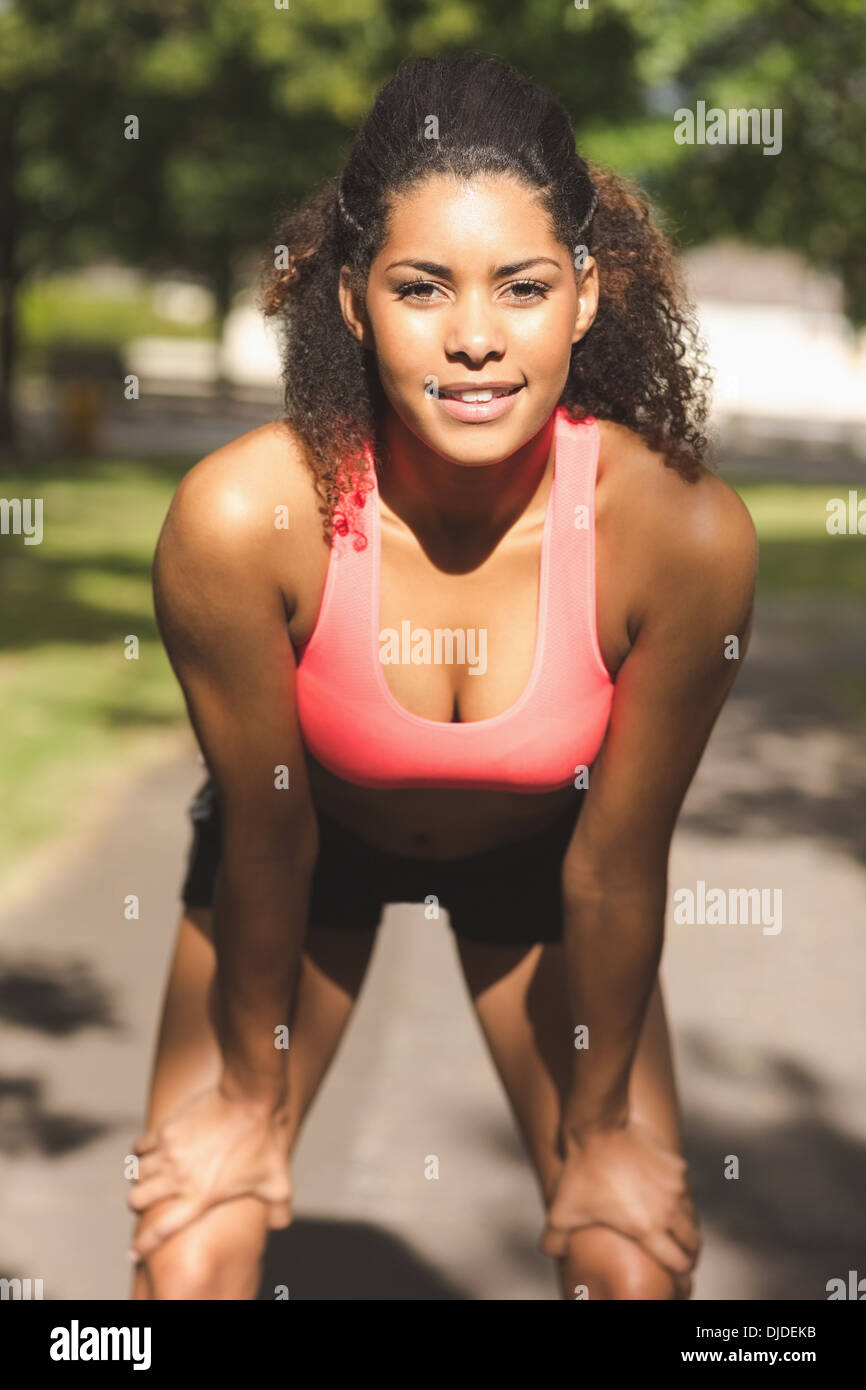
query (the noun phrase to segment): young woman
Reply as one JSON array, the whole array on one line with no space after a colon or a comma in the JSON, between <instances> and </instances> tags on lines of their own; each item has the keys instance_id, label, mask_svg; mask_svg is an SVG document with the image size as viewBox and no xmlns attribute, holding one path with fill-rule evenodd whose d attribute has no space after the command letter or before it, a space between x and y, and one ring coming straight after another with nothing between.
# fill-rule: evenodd
<instances>
[{"instance_id":1,"label":"young woman","mask_svg":"<svg viewBox=\"0 0 866 1390\"><path fill-rule=\"evenodd\" d=\"M287 418L254 430L197 463L179 485L158 542L154 574L158 622L210 774L191 807L195 829L135 1185L134 1298L255 1298L266 1233L291 1221L289 1162L303 1119L337 1047L361 985L384 904L435 899L445 908L482 1027L532 1160L548 1216L541 1247L556 1260L563 1298L687 1298L700 1242L685 1162L668 1033L659 982L670 840L682 801L736 673L748 640L756 572L755 530L739 497L704 465L704 372L672 253L638 188L583 162L562 105L499 60L474 57L407 62L381 91L338 180L324 186L280 226L263 305L283 326Z\"/></svg>"}]
</instances>

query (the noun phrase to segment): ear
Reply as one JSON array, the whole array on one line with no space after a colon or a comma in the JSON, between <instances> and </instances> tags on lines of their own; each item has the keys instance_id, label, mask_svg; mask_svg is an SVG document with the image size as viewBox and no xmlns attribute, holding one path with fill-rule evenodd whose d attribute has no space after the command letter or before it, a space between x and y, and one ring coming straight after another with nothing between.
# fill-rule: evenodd
<instances>
[{"instance_id":1,"label":"ear","mask_svg":"<svg viewBox=\"0 0 866 1390\"><path fill-rule=\"evenodd\" d=\"M579 271L576 270L576 281L578 296L578 311L575 317L572 344L580 341L592 325L596 316L598 308L599 289L597 261L589 255Z\"/></svg>"},{"instance_id":2,"label":"ear","mask_svg":"<svg viewBox=\"0 0 866 1390\"><path fill-rule=\"evenodd\" d=\"M372 348L373 344L364 306L354 288L354 279L351 267L345 264L340 271L338 291L342 315L349 330L363 347Z\"/></svg>"}]
</instances>

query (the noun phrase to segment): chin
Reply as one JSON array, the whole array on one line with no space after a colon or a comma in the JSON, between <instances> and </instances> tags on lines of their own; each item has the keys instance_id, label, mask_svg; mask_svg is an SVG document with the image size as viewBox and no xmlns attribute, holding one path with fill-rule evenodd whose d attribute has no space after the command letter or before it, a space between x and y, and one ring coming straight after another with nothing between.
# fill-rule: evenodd
<instances>
[{"instance_id":1,"label":"chin","mask_svg":"<svg viewBox=\"0 0 866 1390\"><path fill-rule=\"evenodd\" d=\"M503 422L498 427L492 422L481 425L464 425L454 420L454 429L444 425L432 433L428 428L414 431L424 444L445 459L458 466L469 468L491 466L514 454L532 436L526 434L524 429L516 427L516 422Z\"/></svg>"}]
</instances>

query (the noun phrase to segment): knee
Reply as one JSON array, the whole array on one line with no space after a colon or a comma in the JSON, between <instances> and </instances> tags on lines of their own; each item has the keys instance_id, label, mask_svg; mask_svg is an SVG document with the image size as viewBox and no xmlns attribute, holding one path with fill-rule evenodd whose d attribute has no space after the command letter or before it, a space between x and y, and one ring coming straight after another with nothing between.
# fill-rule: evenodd
<instances>
[{"instance_id":1,"label":"knee","mask_svg":"<svg viewBox=\"0 0 866 1390\"><path fill-rule=\"evenodd\" d=\"M597 1287L596 1297L613 1300L674 1300L677 1296L675 1278L654 1260L636 1247L634 1254L620 1255L607 1261L591 1273L590 1277Z\"/></svg>"},{"instance_id":2,"label":"knee","mask_svg":"<svg viewBox=\"0 0 866 1390\"><path fill-rule=\"evenodd\" d=\"M168 1239L144 1261L152 1291L152 1297L157 1300L233 1300L254 1299L258 1288L266 1232L262 1230L260 1238L250 1239L252 1232L216 1232L193 1224Z\"/></svg>"},{"instance_id":3,"label":"knee","mask_svg":"<svg viewBox=\"0 0 866 1390\"><path fill-rule=\"evenodd\" d=\"M673 1300L682 1296L682 1287L672 1275L630 1239L606 1228L587 1228L572 1234L568 1254L560 1260L560 1277L564 1297L570 1299L581 1297L593 1300Z\"/></svg>"},{"instance_id":4,"label":"knee","mask_svg":"<svg viewBox=\"0 0 866 1390\"><path fill-rule=\"evenodd\" d=\"M259 1259L239 1260L237 1251L231 1252L209 1249L197 1243L187 1242L180 1249L154 1252L147 1262L154 1300L225 1300L254 1299L259 1279Z\"/></svg>"}]
</instances>

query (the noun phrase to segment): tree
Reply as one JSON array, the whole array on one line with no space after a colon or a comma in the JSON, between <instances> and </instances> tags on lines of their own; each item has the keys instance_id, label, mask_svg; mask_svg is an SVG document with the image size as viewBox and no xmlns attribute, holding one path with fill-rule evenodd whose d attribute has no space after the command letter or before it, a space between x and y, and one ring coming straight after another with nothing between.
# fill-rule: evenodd
<instances>
[{"instance_id":1,"label":"tree","mask_svg":"<svg viewBox=\"0 0 866 1390\"><path fill-rule=\"evenodd\" d=\"M379 85L412 54L483 52L498 55L556 92L573 117L580 150L642 180L688 243L732 233L760 243L789 245L842 277L851 322L866 322L866 184L860 168L866 133L866 21L860 0L608 0L582 9L549 0L328 0L328 5L234 0L68 0L61 24L52 0L11 0L0 19L0 443L12 439L11 385L16 343L16 301L26 276L110 255L151 272L182 271L208 282L225 314L242 263L265 248L275 212L336 170ZM709 106L783 109L783 150L777 157L743 145L678 145L674 139L674 112L701 99Z\"/></svg>"},{"instance_id":2,"label":"tree","mask_svg":"<svg viewBox=\"0 0 866 1390\"><path fill-rule=\"evenodd\" d=\"M618 151L663 205L674 213L686 239L696 243L729 234L762 245L783 245L800 252L814 265L837 274L843 285L846 315L855 327L866 325L866 183L863 154L866 144L866 10L859 0L661 0L647 7L638 0L620 0L619 8L630 13L641 47L640 70L643 91L650 97L650 122L644 117L642 146ZM778 155L765 156L759 147L739 144L671 145L668 136L677 108L695 109L698 100L723 110L756 108L781 111L782 147ZM612 131L607 136L607 150L615 160L617 136L626 145L628 133Z\"/></svg>"}]
</instances>

